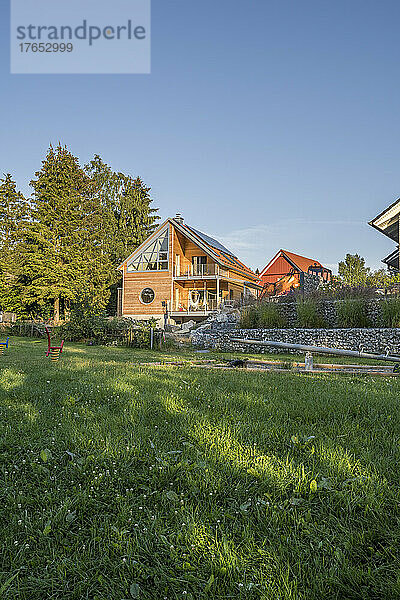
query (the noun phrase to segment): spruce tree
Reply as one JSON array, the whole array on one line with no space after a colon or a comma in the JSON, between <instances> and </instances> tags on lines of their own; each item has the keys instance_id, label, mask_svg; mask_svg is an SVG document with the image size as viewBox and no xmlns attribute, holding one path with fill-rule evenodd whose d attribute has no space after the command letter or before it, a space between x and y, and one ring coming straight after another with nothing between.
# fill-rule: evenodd
<instances>
[{"instance_id":1,"label":"spruce tree","mask_svg":"<svg viewBox=\"0 0 400 600\"><path fill-rule=\"evenodd\" d=\"M151 207L152 200L150 194L150 188L145 185L140 177L133 178L120 172L114 172L97 154L94 159L87 165L86 170L94 182L96 194L102 207L103 215L103 247L109 259L115 268L141 244L155 229L156 223L159 218L156 214L157 210ZM119 272L115 272L116 281L120 276Z\"/></svg>"},{"instance_id":2,"label":"spruce tree","mask_svg":"<svg viewBox=\"0 0 400 600\"><path fill-rule=\"evenodd\" d=\"M93 182L79 165L78 160L64 147L60 145L54 150L51 146L40 170L31 182L34 192L32 202L32 221L26 226L22 260L24 274L28 280L25 290L25 303L45 308L50 302L55 322L59 321L62 307L67 312L71 302L84 298L105 307L108 299L112 268L102 249L102 211L94 192Z\"/></svg>"},{"instance_id":3,"label":"spruce tree","mask_svg":"<svg viewBox=\"0 0 400 600\"><path fill-rule=\"evenodd\" d=\"M17 191L16 184L10 174L6 174L3 179L0 179L0 309L20 313L24 311L21 302L22 287L19 275L19 248L21 244L22 234L23 229L27 221L29 213L29 205L21 192Z\"/></svg>"}]
</instances>

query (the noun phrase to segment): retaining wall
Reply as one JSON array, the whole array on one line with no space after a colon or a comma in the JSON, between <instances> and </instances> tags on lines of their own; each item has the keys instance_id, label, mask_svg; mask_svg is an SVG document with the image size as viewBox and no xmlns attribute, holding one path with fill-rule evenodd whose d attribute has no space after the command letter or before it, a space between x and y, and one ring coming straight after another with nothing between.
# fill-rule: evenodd
<instances>
[{"instance_id":1,"label":"retaining wall","mask_svg":"<svg viewBox=\"0 0 400 600\"><path fill-rule=\"evenodd\" d=\"M244 344L233 342L231 338L236 338L260 340L271 340L275 341L353 350L358 350L362 347L366 352L385 353L388 349L389 353L400 353L400 328L393 329L387 328L343 329L309 329L292 328L288 329L233 329L225 330L203 329L192 332L191 339L193 346L204 349L214 349L247 353L288 353L287 349L281 350L264 346Z\"/></svg>"}]
</instances>

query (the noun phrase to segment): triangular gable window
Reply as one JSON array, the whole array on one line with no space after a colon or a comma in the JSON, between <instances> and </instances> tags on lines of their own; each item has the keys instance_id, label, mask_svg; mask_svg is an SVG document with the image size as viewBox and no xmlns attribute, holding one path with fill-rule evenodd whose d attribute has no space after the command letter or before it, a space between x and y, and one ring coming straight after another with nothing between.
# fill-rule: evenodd
<instances>
[{"instance_id":1,"label":"triangular gable window","mask_svg":"<svg viewBox=\"0 0 400 600\"><path fill-rule=\"evenodd\" d=\"M168 270L169 264L169 229L167 228L149 245L138 255L137 255L127 264L127 272L144 271L164 271Z\"/></svg>"}]
</instances>

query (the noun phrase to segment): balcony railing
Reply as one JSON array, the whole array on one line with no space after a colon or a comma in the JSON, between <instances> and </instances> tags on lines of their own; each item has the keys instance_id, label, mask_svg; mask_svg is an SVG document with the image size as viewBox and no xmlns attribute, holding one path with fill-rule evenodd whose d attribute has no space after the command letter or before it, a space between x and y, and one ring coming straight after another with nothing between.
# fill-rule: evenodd
<instances>
[{"instance_id":1,"label":"balcony railing","mask_svg":"<svg viewBox=\"0 0 400 600\"><path fill-rule=\"evenodd\" d=\"M226 308L230 308L234 306L234 301L226 299L224 300L220 299L219 304L216 299L210 299L205 302L202 300L198 303L190 303L179 304L178 307L171 311L175 316L181 314L183 315L193 313L206 314L215 311L224 307Z\"/></svg>"},{"instance_id":2,"label":"balcony railing","mask_svg":"<svg viewBox=\"0 0 400 600\"><path fill-rule=\"evenodd\" d=\"M197 303L190 303L180 304L176 309L172 311L175 315L181 314L183 315L193 313L206 314L206 313L215 311L218 307L216 299L211 299L205 302L202 300Z\"/></svg>"},{"instance_id":3,"label":"balcony railing","mask_svg":"<svg viewBox=\"0 0 400 600\"><path fill-rule=\"evenodd\" d=\"M201 278L204 277L221 276L228 277L228 272L221 269L219 265L213 264L203 264L195 265L191 264L190 267L184 270L178 270L176 264L174 267L174 277L190 278L197 277Z\"/></svg>"}]
</instances>

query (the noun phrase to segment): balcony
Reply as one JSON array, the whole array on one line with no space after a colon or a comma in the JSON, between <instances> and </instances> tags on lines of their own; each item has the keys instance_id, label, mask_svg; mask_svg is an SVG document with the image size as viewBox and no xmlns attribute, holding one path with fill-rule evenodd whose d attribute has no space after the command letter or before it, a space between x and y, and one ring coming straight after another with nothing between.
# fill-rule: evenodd
<instances>
[{"instance_id":1,"label":"balcony","mask_svg":"<svg viewBox=\"0 0 400 600\"><path fill-rule=\"evenodd\" d=\"M174 266L174 279L180 281L198 279L215 279L219 277L228 277L229 273L218 266L220 265L212 264L205 264L195 265L191 264L185 271L183 271L177 268L177 265Z\"/></svg>"}]
</instances>

